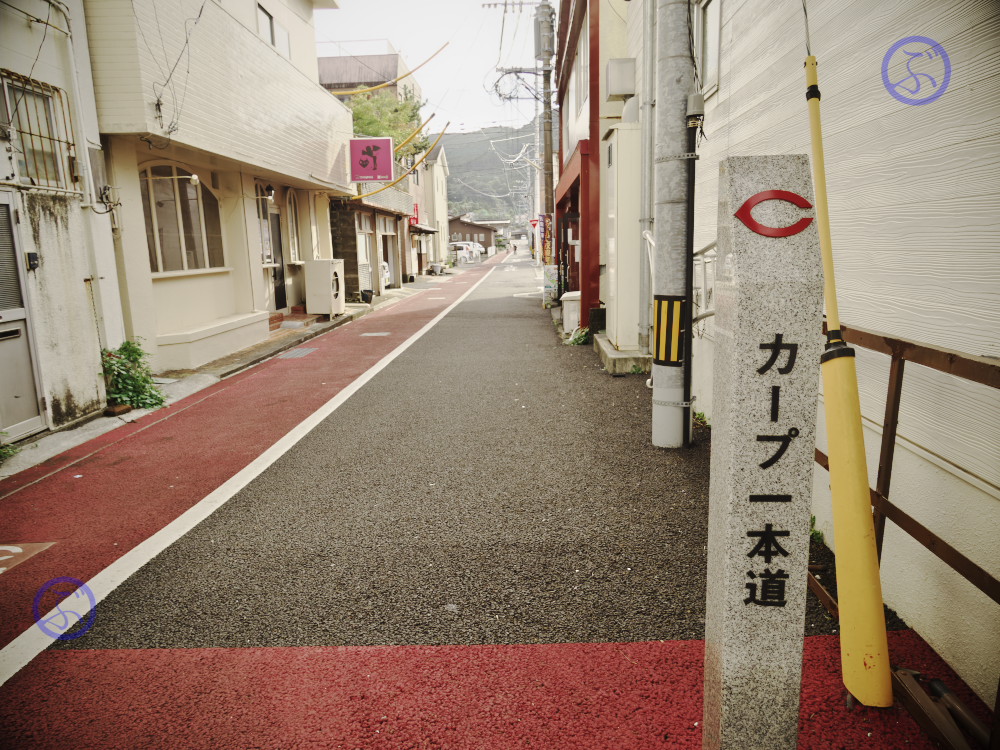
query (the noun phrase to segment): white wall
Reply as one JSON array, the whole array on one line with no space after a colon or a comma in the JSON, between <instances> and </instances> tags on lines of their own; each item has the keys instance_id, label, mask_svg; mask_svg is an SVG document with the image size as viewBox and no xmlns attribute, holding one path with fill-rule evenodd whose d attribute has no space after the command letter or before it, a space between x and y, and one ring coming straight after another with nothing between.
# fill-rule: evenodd
<instances>
[{"instance_id":1,"label":"white wall","mask_svg":"<svg viewBox=\"0 0 1000 750\"><path fill-rule=\"evenodd\" d=\"M448 232L448 204L447 181L449 173L446 154L442 147L436 160L430 163L427 171L428 181L427 195L429 204L428 209L429 223L438 230L432 241L432 260L439 262L447 259Z\"/></svg>"},{"instance_id":2,"label":"white wall","mask_svg":"<svg viewBox=\"0 0 1000 750\"><path fill-rule=\"evenodd\" d=\"M890 5L859 1L812 0L809 5L812 50L818 56L831 219L841 316L844 323L974 355L1000 357L1000 192L995 176L1000 157L1000 7L988 1L901 0ZM1000 402L995 391L909 364L906 372L891 500L995 576L1000 576L1000 548L994 538L1000 523ZM731 155L810 153L803 61L805 56L802 8L798 0L723 2L719 88L706 101L706 140L698 150L695 249L715 240L719 160ZM1000 662L1000 608L888 523L882 576L886 601L946 658L989 705L994 701ZM907 35L924 35L942 44L951 58L952 76L948 91L936 102L914 107L895 100L882 84L881 65L887 49ZM873 486L887 379L887 358L858 349L858 375ZM712 319L695 328L694 383L698 410L711 414ZM834 546L826 473L818 470L814 508L818 526ZM628 9L630 55L641 56L642 4L634 0ZM820 448L825 447L824 426L820 424Z\"/></svg>"},{"instance_id":3,"label":"white wall","mask_svg":"<svg viewBox=\"0 0 1000 750\"><path fill-rule=\"evenodd\" d=\"M576 53L572 63L569 67L570 71L565 98L559 102L562 121L561 141L564 165L568 163L579 141L589 137L589 97L585 88L586 84L579 71L578 61L583 46L588 44L588 32L590 15L588 10L585 16ZM578 90L580 90L581 104L577 104Z\"/></svg>"},{"instance_id":4,"label":"white wall","mask_svg":"<svg viewBox=\"0 0 1000 750\"><path fill-rule=\"evenodd\" d=\"M109 217L95 212L105 210L103 205L90 206L93 194L89 176L89 148L100 150L94 94L89 74L86 27L81 0L68 0L69 18L40 0L12 0L11 5L0 6L0 66L61 89L73 119L71 131L63 134L73 142L82 176L67 192L57 193L27 188L13 181L0 188L12 191L22 219L15 229L21 252L38 252L40 268L26 273L26 297L30 329L37 356L36 366L46 404L46 426L58 428L104 407L104 386L100 362L100 347L117 347L124 338ZM49 18L53 28L29 22L17 8L37 18ZM13 171L7 158L1 159L3 177Z\"/></svg>"},{"instance_id":5,"label":"white wall","mask_svg":"<svg viewBox=\"0 0 1000 750\"><path fill-rule=\"evenodd\" d=\"M249 27L215 2L205 4L201 19L191 32L188 47L184 49L186 21L196 16L201 3L194 0L181 0L176 3L157 3L154 16L152 0L86 0L101 130L105 133L151 133L163 137L175 119L177 129L170 135L170 141L310 183L316 188L348 185L346 142L353 130L350 110L320 87L314 76L293 65L257 35L255 23ZM180 61L170 86L164 87L165 74L179 57ZM157 94L161 102L162 126L156 115ZM310 40L308 48L315 60L314 40ZM158 44L162 33L166 54ZM148 45L142 39L158 41Z\"/></svg>"},{"instance_id":6,"label":"white wall","mask_svg":"<svg viewBox=\"0 0 1000 750\"><path fill-rule=\"evenodd\" d=\"M302 302L302 271L292 261L288 239L287 194L294 188L298 196L301 258L331 257L327 194L342 195L353 191L348 187L347 142L353 129L350 111L318 85L310 3L305 0L263 0L262 4L290 34L290 60L258 34L256 3L231 0L203 4L194 0L152 4L154 0L87 0L100 125L114 150L113 182L119 189L119 264L131 335L143 337L158 370L194 367L265 339L268 334L267 315L278 307L270 268L263 266L255 199L256 183L275 187L275 205L282 213L287 307ZM225 268L153 276L149 267L137 170L156 160L179 165L200 176L206 189L212 185L219 200L225 250ZM166 86L167 73L179 59L172 82Z\"/></svg>"}]
</instances>

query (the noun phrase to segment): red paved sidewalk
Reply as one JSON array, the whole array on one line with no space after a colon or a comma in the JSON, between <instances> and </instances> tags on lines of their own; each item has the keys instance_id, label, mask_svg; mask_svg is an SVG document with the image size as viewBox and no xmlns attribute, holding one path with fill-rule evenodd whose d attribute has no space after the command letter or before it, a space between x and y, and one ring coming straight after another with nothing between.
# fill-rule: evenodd
<instances>
[{"instance_id":1,"label":"red paved sidewalk","mask_svg":"<svg viewBox=\"0 0 1000 750\"><path fill-rule=\"evenodd\" d=\"M491 750L520 748L622 750L701 747L703 642L699 641L511 646L444 646L48 651L0 689L0 746L43 748L434 748ZM839 674L839 642L835 636L806 637L799 748L927 750L934 747L900 706L884 710L846 707ZM960 682L920 638L908 630L889 633L893 654L913 667L960 687ZM955 690L981 712L985 710L965 688ZM761 686L762 702L767 702L766 686Z\"/></svg>"},{"instance_id":2,"label":"red paved sidewalk","mask_svg":"<svg viewBox=\"0 0 1000 750\"><path fill-rule=\"evenodd\" d=\"M499 260L499 256L440 285L440 290L426 290L305 343L304 348L318 349L302 359L272 359L121 428L87 442L40 465L0 481L0 543L56 543L0 576L0 648L33 625L32 601L44 582L63 575L86 581L215 490L465 293ZM389 336L361 337L369 332L388 332Z\"/></svg>"}]
</instances>

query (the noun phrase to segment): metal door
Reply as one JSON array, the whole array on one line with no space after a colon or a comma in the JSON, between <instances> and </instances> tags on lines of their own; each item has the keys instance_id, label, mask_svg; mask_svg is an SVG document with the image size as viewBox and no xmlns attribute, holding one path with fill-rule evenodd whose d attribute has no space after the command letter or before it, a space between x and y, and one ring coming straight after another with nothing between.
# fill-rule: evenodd
<instances>
[{"instance_id":1,"label":"metal door","mask_svg":"<svg viewBox=\"0 0 1000 750\"><path fill-rule=\"evenodd\" d=\"M42 430L45 426L41 410L32 358L26 307L23 289L23 264L14 233L14 209L11 193L0 193L0 431L5 432L4 441L8 442Z\"/></svg>"}]
</instances>

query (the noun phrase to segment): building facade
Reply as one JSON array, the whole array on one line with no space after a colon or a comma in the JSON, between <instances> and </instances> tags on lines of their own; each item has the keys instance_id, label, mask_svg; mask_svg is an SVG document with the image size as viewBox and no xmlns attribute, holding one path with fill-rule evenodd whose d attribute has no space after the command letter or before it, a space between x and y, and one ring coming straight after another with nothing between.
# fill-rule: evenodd
<instances>
[{"instance_id":1,"label":"building facade","mask_svg":"<svg viewBox=\"0 0 1000 750\"><path fill-rule=\"evenodd\" d=\"M2 441L12 441L42 430L64 427L98 412L106 404L100 349L118 347L124 335L112 237L113 215L109 213L103 170L104 151L100 139L83 2L48 3L42 0L13 0L0 7L0 137L5 155L0 161L0 432Z\"/></svg>"},{"instance_id":2,"label":"building facade","mask_svg":"<svg viewBox=\"0 0 1000 750\"><path fill-rule=\"evenodd\" d=\"M495 246L496 229L492 226L475 222L463 216L457 216L449 218L449 237L451 242L477 242L487 248Z\"/></svg>"},{"instance_id":3,"label":"building facade","mask_svg":"<svg viewBox=\"0 0 1000 750\"><path fill-rule=\"evenodd\" d=\"M352 131L351 112L318 84L312 9L336 6L331 3L288 0L156 3L152 0L86 0L99 126L107 157L106 172L115 221L116 254L128 337L141 340L158 371L192 368L264 340L269 334L269 319L304 301L303 261L332 257L329 200L349 193L347 143Z\"/></svg>"},{"instance_id":4,"label":"building facade","mask_svg":"<svg viewBox=\"0 0 1000 750\"><path fill-rule=\"evenodd\" d=\"M601 160L603 136L610 126L620 120L622 109L621 101L607 99L605 73L608 60L624 54L625 18L629 4L624 0L571 0L560 4L558 14L556 61L557 98L559 105L559 174L555 192L555 261L559 268L559 292L580 291L580 320L569 327L590 327L590 310L603 306L602 282L606 268L602 244L601 182L606 163Z\"/></svg>"},{"instance_id":5,"label":"building facade","mask_svg":"<svg viewBox=\"0 0 1000 750\"><path fill-rule=\"evenodd\" d=\"M427 187L425 191L425 200L427 204L427 223L436 230L431 246L431 262L443 262L447 260L447 247L449 235L448 190L449 167L444 146L440 143L431 149L426 160L427 170Z\"/></svg>"}]
</instances>

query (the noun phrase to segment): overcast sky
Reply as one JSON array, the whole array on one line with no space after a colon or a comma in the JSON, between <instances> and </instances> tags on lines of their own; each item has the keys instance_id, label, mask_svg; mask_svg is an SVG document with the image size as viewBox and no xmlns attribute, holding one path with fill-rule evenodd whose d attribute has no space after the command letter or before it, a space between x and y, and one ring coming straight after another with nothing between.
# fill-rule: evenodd
<instances>
[{"instance_id":1,"label":"overcast sky","mask_svg":"<svg viewBox=\"0 0 1000 750\"><path fill-rule=\"evenodd\" d=\"M411 69L423 62L447 41L449 45L430 62L414 74L426 100L425 117L435 112L435 117L427 129L437 131L450 121L448 132L466 132L490 125L519 126L534 116L534 102L530 100L503 102L488 91L498 76L494 71L498 64L505 67L534 67L533 8L517 10L518 0L509 0L506 16L502 7L484 8L482 0L339 0L340 10L318 10L315 16L319 56L386 52L384 40L388 40L402 55Z\"/></svg>"}]
</instances>

